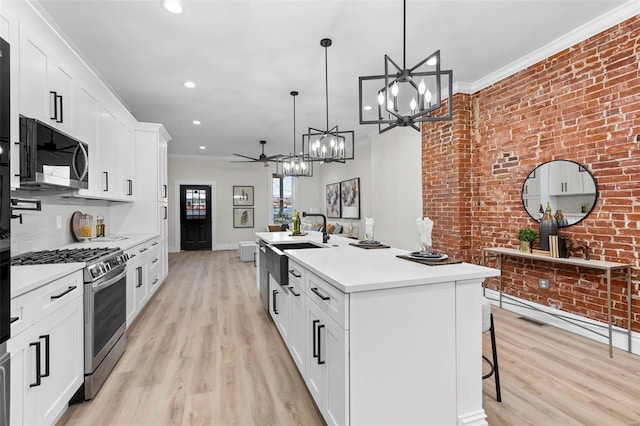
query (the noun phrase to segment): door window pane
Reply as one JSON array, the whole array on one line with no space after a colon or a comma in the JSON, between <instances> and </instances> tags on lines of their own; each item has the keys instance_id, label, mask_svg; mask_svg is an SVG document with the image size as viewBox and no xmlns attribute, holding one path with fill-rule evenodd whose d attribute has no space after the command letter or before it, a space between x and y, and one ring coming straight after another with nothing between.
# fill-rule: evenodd
<instances>
[{"instance_id":1,"label":"door window pane","mask_svg":"<svg viewBox=\"0 0 640 426\"><path fill-rule=\"evenodd\" d=\"M187 189L185 194L186 200L186 220L198 219L202 220L207 218L206 191L201 190L197 190Z\"/></svg>"},{"instance_id":2,"label":"door window pane","mask_svg":"<svg viewBox=\"0 0 640 426\"><path fill-rule=\"evenodd\" d=\"M291 218L293 214L293 177L289 176L285 176L285 177L274 175L272 181L272 194L271 217L272 223L279 223L278 215L282 212Z\"/></svg>"}]
</instances>

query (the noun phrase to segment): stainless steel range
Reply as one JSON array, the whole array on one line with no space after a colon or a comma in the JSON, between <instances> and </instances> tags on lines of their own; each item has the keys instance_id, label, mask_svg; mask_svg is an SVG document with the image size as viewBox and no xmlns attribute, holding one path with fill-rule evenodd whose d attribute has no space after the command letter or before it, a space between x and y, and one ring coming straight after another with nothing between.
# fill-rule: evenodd
<instances>
[{"instance_id":1,"label":"stainless steel range","mask_svg":"<svg viewBox=\"0 0 640 426\"><path fill-rule=\"evenodd\" d=\"M126 324L126 264L128 257L120 248L79 248L31 252L12 258L12 265L25 265L82 262L86 263L84 270L84 324L85 368L84 397L87 401L94 397L125 350L126 346L125 328Z\"/></svg>"}]
</instances>

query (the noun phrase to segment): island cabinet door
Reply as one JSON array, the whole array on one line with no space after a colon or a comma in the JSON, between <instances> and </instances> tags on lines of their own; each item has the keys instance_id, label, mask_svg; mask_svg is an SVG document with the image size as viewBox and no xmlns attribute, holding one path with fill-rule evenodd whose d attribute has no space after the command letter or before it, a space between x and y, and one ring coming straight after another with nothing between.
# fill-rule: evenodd
<instances>
[{"instance_id":1,"label":"island cabinet door","mask_svg":"<svg viewBox=\"0 0 640 426\"><path fill-rule=\"evenodd\" d=\"M307 324L310 328L307 341L307 358L308 362L306 379L308 387L328 425L348 425L349 411L348 397L349 393L348 336L348 332L312 301L307 300Z\"/></svg>"},{"instance_id":2,"label":"island cabinet door","mask_svg":"<svg viewBox=\"0 0 640 426\"><path fill-rule=\"evenodd\" d=\"M292 356L300 372L304 378L306 363L306 332L307 328L306 317L306 296L299 286L290 280L289 286L291 306L291 316L290 343L289 347Z\"/></svg>"}]
</instances>

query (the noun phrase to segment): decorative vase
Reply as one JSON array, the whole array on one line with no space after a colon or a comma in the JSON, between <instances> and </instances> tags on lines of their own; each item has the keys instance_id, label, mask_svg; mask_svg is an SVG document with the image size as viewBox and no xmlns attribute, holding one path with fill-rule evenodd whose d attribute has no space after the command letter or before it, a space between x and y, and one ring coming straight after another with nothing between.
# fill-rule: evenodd
<instances>
[{"instance_id":1,"label":"decorative vase","mask_svg":"<svg viewBox=\"0 0 640 426\"><path fill-rule=\"evenodd\" d=\"M527 241L520 241L520 251L526 253L531 253L531 242Z\"/></svg>"},{"instance_id":2,"label":"decorative vase","mask_svg":"<svg viewBox=\"0 0 640 426\"><path fill-rule=\"evenodd\" d=\"M539 228L540 241L542 250L548 251L550 250L549 243L549 235L557 235L558 226L557 222L555 218L551 213L551 208L549 203L547 203L547 207L545 213L540 221Z\"/></svg>"}]
</instances>

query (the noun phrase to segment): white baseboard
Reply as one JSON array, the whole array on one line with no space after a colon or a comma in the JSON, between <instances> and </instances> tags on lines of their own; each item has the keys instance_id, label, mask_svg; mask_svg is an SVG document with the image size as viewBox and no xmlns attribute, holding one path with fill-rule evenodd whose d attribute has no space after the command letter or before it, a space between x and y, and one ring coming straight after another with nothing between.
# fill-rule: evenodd
<instances>
[{"instance_id":1,"label":"white baseboard","mask_svg":"<svg viewBox=\"0 0 640 426\"><path fill-rule=\"evenodd\" d=\"M606 335L608 334L607 324L588 318L578 315L509 295L503 294L503 301L502 308L522 315L526 317L576 334L603 343L608 344L608 338L594 333L595 332ZM628 330L613 325L612 330L612 342L614 347L623 350L628 350ZM632 353L640 356L640 333L631 332L631 343ZM499 305L499 292L491 289L485 289L485 295L493 305ZM561 315L569 320L578 321L581 326L578 326L565 320L552 316L553 315ZM530 309L522 304L524 303L536 309Z\"/></svg>"},{"instance_id":2,"label":"white baseboard","mask_svg":"<svg viewBox=\"0 0 640 426\"><path fill-rule=\"evenodd\" d=\"M168 248L168 252L171 253L176 253L180 252L180 251L179 247L173 246L174 245L169 245Z\"/></svg>"},{"instance_id":3,"label":"white baseboard","mask_svg":"<svg viewBox=\"0 0 640 426\"><path fill-rule=\"evenodd\" d=\"M486 415L485 410L481 409L474 412L466 413L458 415L458 426L484 426L488 425L486 419Z\"/></svg>"}]
</instances>

